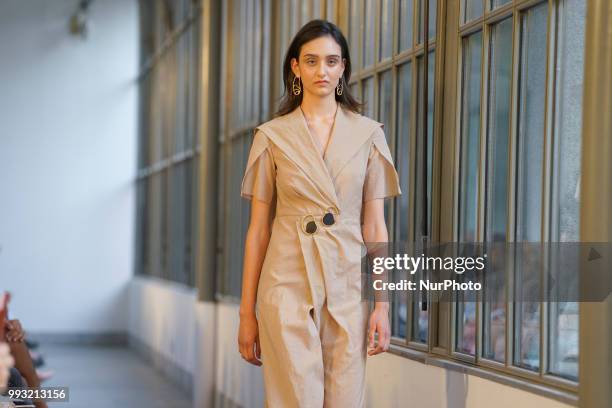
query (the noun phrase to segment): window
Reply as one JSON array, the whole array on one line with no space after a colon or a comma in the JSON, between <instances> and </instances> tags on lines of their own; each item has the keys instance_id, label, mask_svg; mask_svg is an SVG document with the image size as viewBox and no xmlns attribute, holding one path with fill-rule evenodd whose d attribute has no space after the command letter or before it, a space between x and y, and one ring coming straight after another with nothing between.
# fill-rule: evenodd
<instances>
[{"instance_id":1,"label":"window","mask_svg":"<svg viewBox=\"0 0 612 408\"><path fill-rule=\"evenodd\" d=\"M516 243L578 242L582 73L585 9L584 2L567 0L533 2L462 0L459 13L450 13L448 18L457 18L460 46L457 58L457 85L456 158L454 183L455 203L441 203L441 211L455 214L456 223L451 236L460 242ZM516 255L511 265L492 265L505 273L491 273L486 289L491 292L479 302L463 299L460 292L451 310L452 346L447 352L456 357L493 370L576 392L578 376L578 332L579 308L576 302L548 302L535 299L545 284L546 270L552 270L549 259L525 244L520 256ZM445 325L445 318L439 318L437 325ZM514 295L508 300L506 293Z\"/></svg>"},{"instance_id":2,"label":"window","mask_svg":"<svg viewBox=\"0 0 612 408\"><path fill-rule=\"evenodd\" d=\"M347 5L350 17L348 27L352 58L360 57L354 67L350 85L361 90L362 100L365 104L364 114L384 124L389 146L394 155L403 195L385 202L385 209L390 239L407 242L420 238L421 232L417 227L427 207L427 223L431 232L432 206L434 134L434 94L436 11L436 1L430 0L429 37L427 70L425 74L423 35L424 2L411 0L395 2L387 0L351 0ZM395 344L411 344L422 348L428 341L429 313L426 299L422 296L411 297L402 292L392 304L392 330ZM422 110L424 75L428 76L427 144L422 142ZM426 208L422 201L416 200L423 183L427 183ZM422 32L417 35L412 34L416 26ZM400 13L393 13L396 2Z\"/></svg>"},{"instance_id":3,"label":"window","mask_svg":"<svg viewBox=\"0 0 612 408\"><path fill-rule=\"evenodd\" d=\"M194 243L196 171L198 159L197 92L199 81L199 44L200 26L198 2L184 0L170 3L159 1L141 2L141 71L140 75L139 172L137 184L137 251L136 270L138 274L160 277L193 286L195 282L194 269Z\"/></svg>"},{"instance_id":4,"label":"window","mask_svg":"<svg viewBox=\"0 0 612 408\"><path fill-rule=\"evenodd\" d=\"M396 0L392 25L388 18L389 3L385 1L349 0L348 34L353 55L358 57L350 87L360 91L366 106L365 113L384 123L404 193L386 205L390 236L394 241L420 242L423 220L430 240L486 243L578 241L580 194L581 103L585 4L577 0L524 1L520 0L461 0L457 5L429 0L428 64L424 63L425 0ZM579 308L577 302L513 302L508 295L542 288L547 259L542 259L537 273L521 264L491 266L499 272L487 277L487 302L458 297L451 303L433 302L421 293L395 292L391 309L393 345L398 352L408 347L486 368L488 372L519 377L576 394ZM423 138L423 92L427 81L427 138ZM458 36L442 49L437 44L438 35ZM388 48L388 26L393 25L391 53ZM443 60L444 70L435 68Z\"/></svg>"}]
</instances>

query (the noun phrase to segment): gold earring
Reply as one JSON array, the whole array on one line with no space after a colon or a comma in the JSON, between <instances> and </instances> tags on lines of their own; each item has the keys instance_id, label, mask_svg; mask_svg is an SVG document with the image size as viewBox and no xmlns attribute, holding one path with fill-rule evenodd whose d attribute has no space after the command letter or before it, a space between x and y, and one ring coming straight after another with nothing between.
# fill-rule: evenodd
<instances>
[{"instance_id":1,"label":"gold earring","mask_svg":"<svg viewBox=\"0 0 612 408\"><path fill-rule=\"evenodd\" d=\"M292 84L292 90L293 94L297 96L298 95L301 93L301 84L299 78L299 77L294 76L294 78ZM297 85L296 83L296 78L298 81Z\"/></svg>"},{"instance_id":2,"label":"gold earring","mask_svg":"<svg viewBox=\"0 0 612 408\"><path fill-rule=\"evenodd\" d=\"M336 88L336 94L339 96L341 96L343 92L343 87L342 82L343 82L342 78L341 78Z\"/></svg>"}]
</instances>

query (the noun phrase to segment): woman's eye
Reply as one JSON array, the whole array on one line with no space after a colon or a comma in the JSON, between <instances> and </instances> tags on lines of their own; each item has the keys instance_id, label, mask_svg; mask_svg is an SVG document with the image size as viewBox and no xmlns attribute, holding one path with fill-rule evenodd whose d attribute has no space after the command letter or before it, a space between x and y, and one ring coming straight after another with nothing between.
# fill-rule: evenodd
<instances>
[{"instance_id":1,"label":"woman's eye","mask_svg":"<svg viewBox=\"0 0 612 408\"><path fill-rule=\"evenodd\" d=\"M335 60L330 60L329 63L329 65L334 65L338 62Z\"/></svg>"}]
</instances>

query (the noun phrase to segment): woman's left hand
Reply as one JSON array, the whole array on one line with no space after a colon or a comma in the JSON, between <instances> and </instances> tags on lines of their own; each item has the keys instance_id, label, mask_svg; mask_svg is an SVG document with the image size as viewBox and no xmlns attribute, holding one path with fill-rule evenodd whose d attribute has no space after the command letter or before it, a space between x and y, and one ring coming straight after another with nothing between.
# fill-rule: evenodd
<instances>
[{"instance_id":1,"label":"woman's left hand","mask_svg":"<svg viewBox=\"0 0 612 408\"><path fill-rule=\"evenodd\" d=\"M369 342L368 346L370 349L367 354L371 356L385 352L389 349L390 341L390 326L388 312L388 303L377 303L375 308L370 316L368 336ZM378 333L378 339L375 347L375 333Z\"/></svg>"}]
</instances>

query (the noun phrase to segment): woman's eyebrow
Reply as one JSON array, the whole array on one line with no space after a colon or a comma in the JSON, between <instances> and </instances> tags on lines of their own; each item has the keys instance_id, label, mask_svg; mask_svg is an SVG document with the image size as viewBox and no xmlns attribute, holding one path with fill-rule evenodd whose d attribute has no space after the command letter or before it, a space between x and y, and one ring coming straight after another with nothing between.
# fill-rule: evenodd
<instances>
[{"instance_id":1,"label":"woman's eyebrow","mask_svg":"<svg viewBox=\"0 0 612 408\"><path fill-rule=\"evenodd\" d=\"M319 55L315 54L305 54L304 57L317 57L318 59ZM339 58L340 56L336 54L331 54L324 57L335 57Z\"/></svg>"}]
</instances>

